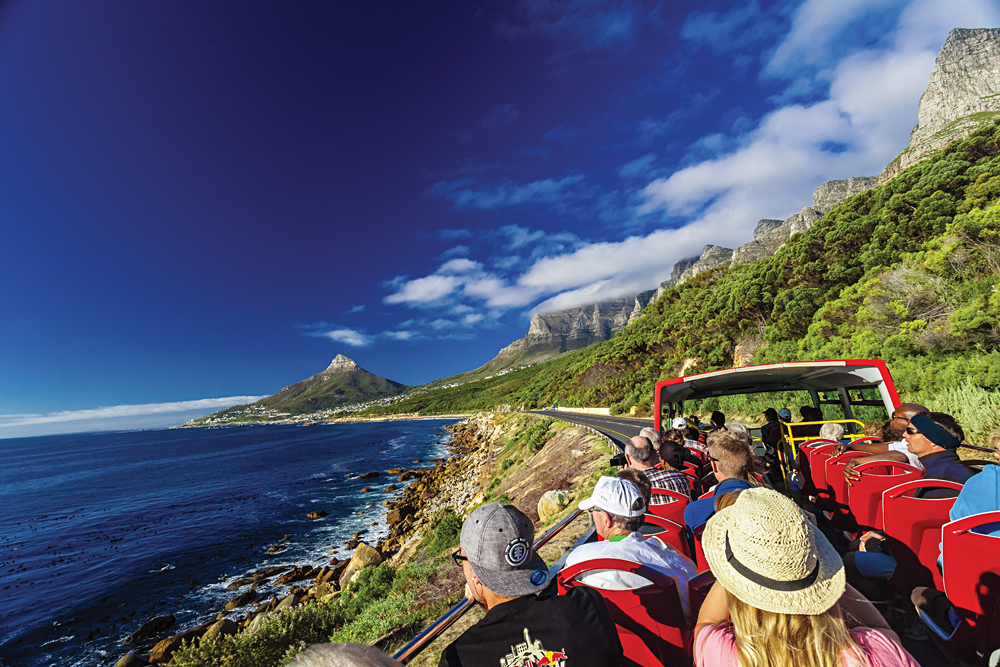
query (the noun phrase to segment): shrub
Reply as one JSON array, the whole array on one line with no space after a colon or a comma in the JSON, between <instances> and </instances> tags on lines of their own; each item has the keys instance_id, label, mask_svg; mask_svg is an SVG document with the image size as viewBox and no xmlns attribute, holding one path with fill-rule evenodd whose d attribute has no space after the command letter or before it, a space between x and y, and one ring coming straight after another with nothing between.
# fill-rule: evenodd
<instances>
[{"instance_id":1,"label":"shrub","mask_svg":"<svg viewBox=\"0 0 1000 667\"><path fill-rule=\"evenodd\" d=\"M171 664L175 667L208 667L218 665L229 667L273 667L280 664L291 651L293 655L306 645L325 641L331 632L344 622L343 612L338 601L334 600L327 603L311 604L282 612L264 621L256 632L250 633L245 631L238 634L215 638L192 645L188 645L175 652Z\"/></svg>"},{"instance_id":2,"label":"shrub","mask_svg":"<svg viewBox=\"0 0 1000 667\"><path fill-rule=\"evenodd\" d=\"M395 594L372 602L365 607L363 611L351 621L335 632L328 638L331 643L343 643L348 642L368 644L388 633L398 628L408 624L408 613L414 601L413 594Z\"/></svg>"},{"instance_id":3,"label":"shrub","mask_svg":"<svg viewBox=\"0 0 1000 667\"><path fill-rule=\"evenodd\" d=\"M463 521L454 512L449 509L444 512L436 522L434 526L432 536L426 546L426 550L429 556L436 556L446 549L454 547L458 544Z\"/></svg>"},{"instance_id":4,"label":"shrub","mask_svg":"<svg viewBox=\"0 0 1000 667\"><path fill-rule=\"evenodd\" d=\"M365 607L389 594L396 574L395 570L385 563L381 563L377 566L364 568L355 581L349 584L340 599L344 618L349 621L357 617Z\"/></svg>"}]
</instances>

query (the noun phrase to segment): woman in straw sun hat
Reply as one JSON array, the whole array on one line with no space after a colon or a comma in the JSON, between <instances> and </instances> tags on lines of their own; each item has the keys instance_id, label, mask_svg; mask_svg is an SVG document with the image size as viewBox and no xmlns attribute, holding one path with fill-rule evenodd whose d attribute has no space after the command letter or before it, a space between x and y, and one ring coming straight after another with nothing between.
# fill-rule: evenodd
<instances>
[{"instance_id":1,"label":"woman in straw sun hat","mask_svg":"<svg viewBox=\"0 0 1000 667\"><path fill-rule=\"evenodd\" d=\"M716 513L708 522L703 535L704 554L717 580L701 608L695 630L695 657L697 666L744 667L918 667L916 663L900 644L898 638L870 602L846 584L842 560L824 536L808 520L792 501L768 487L744 490L732 505Z\"/></svg>"}]
</instances>

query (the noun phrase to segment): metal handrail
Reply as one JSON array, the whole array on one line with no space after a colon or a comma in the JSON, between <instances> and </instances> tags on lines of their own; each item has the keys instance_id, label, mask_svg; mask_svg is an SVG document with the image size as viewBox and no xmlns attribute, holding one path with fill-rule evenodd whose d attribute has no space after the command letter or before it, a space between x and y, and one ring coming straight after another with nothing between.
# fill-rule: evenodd
<instances>
[{"instance_id":1,"label":"metal handrail","mask_svg":"<svg viewBox=\"0 0 1000 667\"><path fill-rule=\"evenodd\" d=\"M443 633L469 610L473 607L474 602L468 598L464 598L441 616L432 624L392 656L395 660L405 664L422 651L426 646ZM585 511L576 509L537 540L533 546L536 552Z\"/></svg>"}]
</instances>

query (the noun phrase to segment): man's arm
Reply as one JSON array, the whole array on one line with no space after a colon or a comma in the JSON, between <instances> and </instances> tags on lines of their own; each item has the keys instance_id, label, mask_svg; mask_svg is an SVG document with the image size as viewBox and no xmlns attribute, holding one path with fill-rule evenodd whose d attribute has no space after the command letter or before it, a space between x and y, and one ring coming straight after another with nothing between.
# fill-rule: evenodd
<instances>
[{"instance_id":1,"label":"man's arm","mask_svg":"<svg viewBox=\"0 0 1000 667\"><path fill-rule=\"evenodd\" d=\"M908 459L904 453L899 451L891 450L880 454L876 454L871 456L858 458L848 461L844 468L843 473L846 481L850 484L852 484L860 479L861 474L855 471L855 467L862 464L877 461L894 461L904 463L908 463Z\"/></svg>"},{"instance_id":2,"label":"man's arm","mask_svg":"<svg viewBox=\"0 0 1000 667\"><path fill-rule=\"evenodd\" d=\"M887 443L859 443L854 445L837 445L833 451L831 456L838 456L847 451L862 451L874 454L880 454L889 451Z\"/></svg>"}]
</instances>

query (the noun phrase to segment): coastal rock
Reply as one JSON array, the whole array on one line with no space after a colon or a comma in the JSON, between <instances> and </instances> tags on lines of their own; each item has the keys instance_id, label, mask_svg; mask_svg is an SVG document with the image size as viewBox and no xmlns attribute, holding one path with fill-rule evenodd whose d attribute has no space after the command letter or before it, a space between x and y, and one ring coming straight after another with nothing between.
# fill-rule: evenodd
<instances>
[{"instance_id":1,"label":"coastal rock","mask_svg":"<svg viewBox=\"0 0 1000 667\"><path fill-rule=\"evenodd\" d=\"M238 590L253 582L253 578L248 576L247 577L243 577L232 582L226 586L226 590Z\"/></svg>"},{"instance_id":2,"label":"coastal rock","mask_svg":"<svg viewBox=\"0 0 1000 667\"><path fill-rule=\"evenodd\" d=\"M386 521L391 526L401 523L406 517L410 516L414 513L414 509L412 505L402 505L394 509L387 514Z\"/></svg>"},{"instance_id":3,"label":"coastal rock","mask_svg":"<svg viewBox=\"0 0 1000 667\"><path fill-rule=\"evenodd\" d=\"M115 663L114 667L143 667L150 664L139 655L130 652L123 656Z\"/></svg>"},{"instance_id":4,"label":"coastal rock","mask_svg":"<svg viewBox=\"0 0 1000 667\"><path fill-rule=\"evenodd\" d=\"M338 580L341 590L343 590L346 585L356 573L369 566L377 565L383 561L381 554L374 548L364 543L360 543L355 550L353 555L348 565Z\"/></svg>"},{"instance_id":5,"label":"coastal rock","mask_svg":"<svg viewBox=\"0 0 1000 667\"><path fill-rule=\"evenodd\" d=\"M257 591L252 588L230 600L225 604L224 608L230 611L246 605L256 600L258 596Z\"/></svg>"},{"instance_id":6,"label":"coastal rock","mask_svg":"<svg viewBox=\"0 0 1000 667\"><path fill-rule=\"evenodd\" d=\"M206 624L185 632L163 640L155 645L150 653L149 662L152 664L156 664L168 662L172 657L174 652L179 649L183 641L188 641L189 643L195 639L199 638L206 633L211 624Z\"/></svg>"},{"instance_id":7,"label":"coastal rock","mask_svg":"<svg viewBox=\"0 0 1000 667\"><path fill-rule=\"evenodd\" d=\"M317 576L321 568L304 565L294 567L277 579L274 583L277 587Z\"/></svg>"},{"instance_id":8,"label":"coastal rock","mask_svg":"<svg viewBox=\"0 0 1000 667\"><path fill-rule=\"evenodd\" d=\"M251 634L257 632L262 624L269 618L273 617L277 613L274 611L263 611L255 616L250 623L246 627L244 631Z\"/></svg>"},{"instance_id":9,"label":"coastal rock","mask_svg":"<svg viewBox=\"0 0 1000 667\"><path fill-rule=\"evenodd\" d=\"M239 631L239 625L235 622L227 618L223 618L211 625L202 637L201 641L206 641L215 638L235 634Z\"/></svg>"},{"instance_id":10,"label":"coastal rock","mask_svg":"<svg viewBox=\"0 0 1000 667\"><path fill-rule=\"evenodd\" d=\"M367 493L371 492L371 487L364 487L361 489L361 493Z\"/></svg>"},{"instance_id":11,"label":"coastal rock","mask_svg":"<svg viewBox=\"0 0 1000 667\"><path fill-rule=\"evenodd\" d=\"M174 624L176 619L173 615L166 615L151 618L146 621L134 632L121 642L124 645L128 645L158 634L170 627Z\"/></svg>"},{"instance_id":12,"label":"coastal rock","mask_svg":"<svg viewBox=\"0 0 1000 667\"><path fill-rule=\"evenodd\" d=\"M349 559L341 560L334 559L328 567L322 568L317 576L315 581L318 586L329 582L335 583L339 581L340 576L350 563Z\"/></svg>"},{"instance_id":13,"label":"coastal rock","mask_svg":"<svg viewBox=\"0 0 1000 667\"><path fill-rule=\"evenodd\" d=\"M317 510L308 513L307 517L314 520L324 518L330 515L326 512L321 510Z\"/></svg>"},{"instance_id":14,"label":"coastal rock","mask_svg":"<svg viewBox=\"0 0 1000 667\"><path fill-rule=\"evenodd\" d=\"M570 500L570 494L562 490L552 490L544 492L539 499L537 506L537 511L541 522L545 522L551 517L555 515L566 507Z\"/></svg>"},{"instance_id":15,"label":"coastal rock","mask_svg":"<svg viewBox=\"0 0 1000 667\"><path fill-rule=\"evenodd\" d=\"M259 586L264 583L269 579L288 570L290 566L270 566L272 567L263 568L252 573L249 583L253 586Z\"/></svg>"},{"instance_id":16,"label":"coastal rock","mask_svg":"<svg viewBox=\"0 0 1000 667\"><path fill-rule=\"evenodd\" d=\"M400 474L404 472L403 468L401 468L397 467L397 468L390 469L386 471L386 474L392 475L396 475Z\"/></svg>"},{"instance_id":17,"label":"coastal rock","mask_svg":"<svg viewBox=\"0 0 1000 667\"><path fill-rule=\"evenodd\" d=\"M285 609L289 609L299 605L301 603L304 596L302 594L290 593L279 603L275 610L280 612Z\"/></svg>"},{"instance_id":18,"label":"coastal rock","mask_svg":"<svg viewBox=\"0 0 1000 667\"><path fill-rule=\"evenodd\" d=\"M410 480L416 478L416 474L413 470L402 473L397 479L397 482L401 482Z\"/></svg>"},{"instance_id":19,"label":"coastal rock","mask_svg":"<svg viewBox=\"0 0 1000 667\"><path fill-rule=\"evenodd\" d=\"M358 476L358 479L368 479L375 478L380 476L380 471L370 471Z\"/></svg>"},{"instance_id":20,"label":"coastal rock","mask_svg":"<svg viewBox=\"0 0 1000 667\"><path fill-rule=\"evenodd\" d=\"M273 555L281 553L287 549L287 545L283 544L279 544L277 545L273 545L267 549L265 553Z\"/></svg>"},{"instance_id":21,"label":"coastal rock","mask_svg":"<svg viewBox=\"0 0 1000 667\"><path fill-rule=\"evenodd\" d=\"M395 484L391 484L385 488L383 492L392 492L397 490L397 486Z\"/></svg>"}]
</instances>

